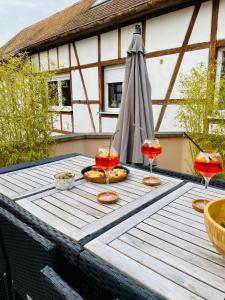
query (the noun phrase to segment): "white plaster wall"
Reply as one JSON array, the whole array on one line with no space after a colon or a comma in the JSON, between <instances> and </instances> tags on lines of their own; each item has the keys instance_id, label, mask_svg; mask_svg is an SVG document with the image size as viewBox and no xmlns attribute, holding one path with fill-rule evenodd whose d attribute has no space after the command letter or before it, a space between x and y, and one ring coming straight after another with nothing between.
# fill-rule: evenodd
<instances>
[{"instance_id":1,"label":"white plaster wall","mask_svg":"<svg viewBox=\"0 0 225 300\"><path fill-rule=\"evenodd\" d=\"M62 114L62 122L63 128L62 128L63 130L72 132L72 116L68 114Z\"/></svg>"},{"instance_id":2,"label":"white plaster wall","mask_svg":"<svg viewBox=\"0 0 225 300\"><path fill-rule=\"evenodd\" d=\"M146 48L147 52L179 47L182 45L183 41L189 25L193 11L193 6L183 9L160 16L150 19L146 23Z\"/></svg>"},{"instance_id":3,"label":"white plaster wall","mask_svg":"<svg viewBox=\"0 0 225 300\"><path fill-rule=\"evenodd\" d=\"M98 61L98 41L97 36L95 36L93 37L81 40L77 42L76 43L77 50L80 62L80 64L85 64L94 63Z\"/></svg>"},{"instance_id":4,"label":"white plaster wall","mask_svg":"<svg viewBox=\"0 0 225 300\"><path fill-rule=\"evenodd\" d=\"M134 31L135 33L135 22L134 24L124 27L121 28L121 55L122 57L126 57L127 55L127 51L131 43L133 36Z\"/></svg>"},{"instance_id":5,"label":"white plaster wall","mask_svg":"<svg viewBox=\"0 0 225 300\"><path fill-rule=\"evenodd\" d=\"M86 133L93 132L93 130L89 113L87 105L79 104L75 104L74 106L73 104L74 120L74 132L77 133ZM91 105L91 109L95 125L97 133L99 130L99 126L98 107L99 109L98 105Z\"/></svg>"},{"instance_id":6,"label":"white plaster wall","mask_svg":"<svg viewBox=\"0 0 225 300\"><path fill-rule=\"evenodd\" d=\"M201 50L186 52L183 59L180 70L178 74L177 78L171 97L173 99L180 99L179 86L180 75L182 74L186 74L190 72L192 68L196 66L200 63L202 63L207 66L208 64L208 54L209 50L208 49L205 49Z\"/></svg>"},{"instance_id":7,"label":"white plaster wall","mask_svg":"<svg viewBox=\"0 0 225 300\"><path fill-rule=\"evenodd\" d=\"M184 131L184 130L179 124L176 118L176 117L178 110L179 105L168 105L166 109L166 110L161 126L159 131L163 132L180 131Z\"/></svg>"},{"instance_id":8,"label":"white plaster wall","mask_svg":"<svg viewBox=\"0 0 225 300\"><path fill-rule=\"evenodd\" d=\"M118 82L122 82L124 81L125 73L125 65L117 65L115 66L109 66L104 68L104 82L105 84L110 83Z\"/></svg>"},{"instance_id":9,"label":"white plaster wall","mask_svg":"<svg viewBox=\"0 0 225 300\"><path fill-rule=\"evenodd\" d=\"M225 0L220 0L219 11L218 21L217 38L220 39L224 39L225 37Z\"/></svg>"},{"instance_id":10,"label":"white plaster wall","mask_svg":"<svg viewBox=\"0 0 225 300\"><path fill-rule=\"evenodd\" d=\"M115 132L117 123L117 118L104 118L106 117L102 118L102 132Z\"/></svg>"},{"instance_id":11,"label":"white plaster wall","mask_svg":"<svg viewBox=\"0 0 225 300\"><path fill-rule=\"evenodd\" d=\"M44 52L40 52L40 63L41 71L45 71L48 70L48 56L47 51L42 51Z\"/></svg>"},{"instance_id":12,"label":"white plaster wall","mask_svg":"<svg viewBox=\"0 0 225 300\"><path fill-rule=\"evenodd\" d=\"M212 12L212 1L207 1L201 5L199 13L194 26L192 34L189 41L189 44L199 43L202 42L206 42L210 41L211 24Z\"/></svg>"},{"instance_id":13,"label":"white plaster wall","mask_svg":"<svg viewBox=\"0 0 225 300\"><path fill-rule=\"evenodd\" d=\"M73 105L74 124L74 132L77 133L85 133L92 132L92 129L90 120L87 106L86 105L82 105L77 104Z\"/></svg>"},{"instance_id":14,"label":"white plaster wall","mask_svg":"<svg viewBox=\"0 0 225 300\"><path fill-rule=\"evenodd\" d=\"M165 97L171 78L177 61L178 55L179 54L176 54L172 55L167 55L165 56L148 59L146 60L149 77L152 89L152 99L165 99Z\"/></svg>"},{"instance_id":15,"label":"white plaster wall","mask_svg":"<svg viewBox=\"0 0 225 300\"><path fill-rule=\"evenodd\" d=\"M77 66L77 63L74 50L73 44L71 42L70 46L71 58L71 66Z\"/></svg>"},{"instance_id":16,"label":"white plaster wall","mask_svg":"<svg viewBox=\"0 0 225 300\"><path fill-rule=\"evenodd\" d=\"M83 86L81 80L80 75L78 70L76 70L71 72L72 82L72 90L73 100L85 100L85 96Z\"/></svg>"},{"instance_id":17,"label":"white plaster wall","mask_svg":"<svg viewBox=\"0 0 225 300\"><path fill-rule=\"evenodd\" d=\"M33 65L34 69L34 71L38 72L39 70L39 61L38 54L35 54L31 55L31 61Z\"/></svg>"},{"instance_id":18,"label":"white plaster wall","mask_svg":"<svg viewBox=\"0 0 225 300\"><path fill-rule=\"evenodd\" d=\"M68 68L69 66L69 50L68 43L67 45L63 45L58 47L59 59L59 68Z\"/></svg>"},{"instance_id":19,"label":"white plaster wall","mask_svg":"<svg viewBox=\"0 0 225 300\"><path fill-rule=\"evenodd\" d=\"M101 59L102 61L106 60L117 59L118 57L118 30L114 30L103 34L101 34Z\"/></svg>"},{"instance_id":20,"label":"white plaster wall","mask_svg":"<svg viewBox=\"0 0 225 300\"><path fill-rule=\"evenodd\" d=\"M98 76L98 68L96 67L92 68L83 69L82 71L84 79L84 80L86 87L89 99L92 100L99 100L99 93Z\"/></svg>"},{"instance_id":21,"label":"white plaster wall","mask_svg":"<svg viewBox=\"0 0 225 300\"><path fill-rule=\"evenodd\" d=\"M57 68L57 62L58 64L57 59L57 49L55 48L51 49L49 51L49 62L50 70L58 69Z\"/></svg>"},{"instance_id":22,"label":"white plaster wall","mask_svg":"<svg viewBox=\"0 0 225 300\"><path fill-rule=\"evenodd\" d=\"M97 132L99 132L99 105L97 104L94 104L90 105L94 121L95 127Z\"/></svg>"},{"instance_id":23,"label":"white plaster wall","mask_svg":"<svg viewBox=\"0 0 225 300\"><path fill-rule=\"evenodd\" d=\"M91 100L98 100L99 98L98 74L98 69L96 66L95 68L91 68L83 69L82 72L84 80L88 95L90 101ZM72 71L72 84L73 100L86 100L85 97L84 91L79 72L78 70L74 70L76 71Z\"/></svg>"}]
</instances>

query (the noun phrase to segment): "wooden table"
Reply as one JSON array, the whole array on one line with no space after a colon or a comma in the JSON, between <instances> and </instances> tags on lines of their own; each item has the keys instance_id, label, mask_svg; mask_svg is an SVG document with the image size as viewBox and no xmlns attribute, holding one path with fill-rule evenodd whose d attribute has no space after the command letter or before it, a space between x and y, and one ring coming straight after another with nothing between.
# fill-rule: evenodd
<instances>
[{"instance_id":1,"label":"wooden table","mask_svg":"<svg viewBox=\"0 0 225 300\"><path fill-rule=\"evenodd\" d=\"M75 172L76 179L80 179L82 176L81 171L85 166L93 164L94 160L90 158L80 155L72 157L49 163L39 165L34 167L26 168L16 171L6 173L0 175L0 193L12 199L16 199L34 194L54 187L54 174L66 171L71 171Z\"/></svg>"},{"instance_id":2,"label":"wooden table","mask_svg":"<svg viewBox=\"0 0 225 300\"><path fill-rule=\"evenodd\" d=\"M197 184L188 183L118 225L85 245L85 249L105 263L107 263L145 288L159 294L167 299L175 300L202 299L225 300L225 259L220 256L209 240L205 228L203 218L203 214L199 213L192 209L192 201L196 198L202 198L203 194L203 187ZM208 193L208 199L211 200L218 198L225 197L225 191L214 188L209 188Z\"/></svg>"},{"instance_id":3,"label":"wooden table","mask_svg":"<svg viewBox=\"0 0 225 300\"><path fill-rule=\"evenodd\" d=\"M161 185L156 188L147 187L141 183L143 177L148 176L149 172L134 168L128 167L131 171L127 180L123 182L112 184L108 188L104 185L91 183L84 180L79 180L74 184L74 188L68 191L60 191L53 188L37 194L17 200L17 204L21 206L38 218L66 235L76 241L80 241L86 239L90 239L93 235L105 230L153 202L160 196L172 189L177 187L183 183L183 181L171 177L160 175L161 181ZM119 192L120 199L116 204L110 205L103 205L98 203L96 199L96 195L101 192L110 189ZM90 158L77 157L76 161L82 162L82 167L90 165ZM59 166L64 166L64 162Z\"/></svg>"}]
</instances>

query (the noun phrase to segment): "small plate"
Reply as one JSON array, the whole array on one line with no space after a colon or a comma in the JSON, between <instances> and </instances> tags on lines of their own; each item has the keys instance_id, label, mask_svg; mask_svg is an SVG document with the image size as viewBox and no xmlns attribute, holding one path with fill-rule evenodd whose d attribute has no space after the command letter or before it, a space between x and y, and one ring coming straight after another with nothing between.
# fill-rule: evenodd
<instances>
[{"instance_id":1,"label":"small plate","mask_svg":"<svg viewBox=\"0 0 225 300\"><path fill-rule=\"evenodd\" d=\"M102 204L111 204L115 203L119 200L119 196L118 193L114 192L112 192L108 191L110 192L103 192L98 194L97 197L97 201Z\"/></svg>"},{"instance_id":2,"label":"small plate","mask_svg":"<svg viewBox=\"0 0 225 300\"><path fill-rule=\"evenodd\" d=\"M161 184L161 182L160 178L152 176L150 177L146 177L142 179L143 184L147 185L148 186L157 186Z\"/></svg>"},{"instance_id":3,"label":"small plate","mask_svg":"<svg viewBox=\"0 0 225 300\"><path fill-rule=\"evenodd\" d=\"M193 209L195 209L197 211L201 213L204 213L204 210L205 206L211 201L209 201L205 199L197 199L193 201L192 204Z\"/></svg>"}]
</instances>

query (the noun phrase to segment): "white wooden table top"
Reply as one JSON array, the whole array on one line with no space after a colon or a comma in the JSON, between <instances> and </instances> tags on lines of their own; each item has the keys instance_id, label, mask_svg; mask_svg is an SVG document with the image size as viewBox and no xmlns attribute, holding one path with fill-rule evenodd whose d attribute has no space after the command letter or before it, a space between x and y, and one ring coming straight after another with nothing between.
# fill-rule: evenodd
<instances>
[{"instance_id":1,"label":"white wooden table top","mask_svg":"<svg viewBox=\"0 0 225 300\"><path fill-rule=\"evenodd\" d=\"M166 176L158 175L161 179L161 185L156 188L147 187L141 183L143 177L149 175L149 172L144 171L133 168L130 168L131 171L127 180L123 182L112 184L108 187L103 184L97 184L88 182L83 179L75 182L75 187L68 191L61 191L54 189L18 200L17 203L34 215L51 226L77 241L87 237L110 224L145 204L149 202L153 199L181 183L183 181ZM99 204L96 199L96 195L101 192L105 191L108 189L119 192L120 199L116 204L108 205Z\"/></svg>"},{"instance_id":2,"label":"white wooden table top","mask_svg":"<svg viewBox=\"0 0 225 300\"><path fill-rule=\"evenodd\" d=\"M141 211L85 245L85 248L93 254L110 264L148 289L152 290L169 299L173 300L202 299L225 300L225 259L220 256L209 240L205 229L203 215L192 209L192 200L198 198L202 198L203 194L203 187L196 184L188 183ZM209 188L208 193L209 200L225 197L225 192L219 189Z\"/></svg>"},{"instance_id":3,"label":"white wooden table top","mask_svg":"<svg viewBox=\"0 0 225 300\"><path fill-rule=\"evenodd\" d=\"M82 178L81 170L85 167L94 163L94 159L87 157L79 155L77 156L37 166L3 174L0 175L0 193L10 198L11 199L15 199L27 196L44 190L53 187L54 183L54 174L67 171L74 171L77 179Z\"/></svg>"}]
</instances>

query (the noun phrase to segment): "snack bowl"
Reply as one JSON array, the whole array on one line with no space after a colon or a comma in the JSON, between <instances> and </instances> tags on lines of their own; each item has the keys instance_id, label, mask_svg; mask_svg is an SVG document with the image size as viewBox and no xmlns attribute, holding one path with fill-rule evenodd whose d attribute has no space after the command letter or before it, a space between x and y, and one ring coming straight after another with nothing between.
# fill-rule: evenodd
<instances>
[{"instance_id":1,"label":"snack bowl","mask_svg":"<svg viewBox=\"0 0 225 300\"><path fill-rule=\"evenodd\" d=\"M81 172L83 175L85 180L95 183L104 184L106 183L106 178L103 170L102 169L95 166L91 166L84 168ZM127 179L129 173L129 169L126 168L122 166L117 166L111 171L110 172L110 178L109 183L115 183L123 181ZM97 172L97 176L91 174L94 170L94 173ZM122 170L122 174L121 172Z\"/></svg>"},{"instance_id":2,"label":"snack bowl","mask_svg":"<svg viewBox=\"0 0 225 300\"><path fill-rule=\"evenodd\" d=\"M65 172L58 173L54 176L55 180L55 188L59 190L68 190L72 188L74 183L75 175L74 173L67 171Z\"/></svg>"},{"instance_id":3,"label":"snack bowl","mask_svg":"<svg viewBox=\"0 0 225 300\"><path fill-rule=\"evenodd\" d=\"M225 258L225 197L224 199L220 199L212 201L206 206L204 212L204 216L205 226L209 237L215 247L224 258Z\"/></svg>"}]
</instances>

